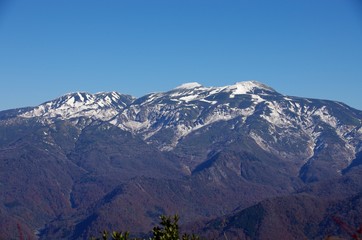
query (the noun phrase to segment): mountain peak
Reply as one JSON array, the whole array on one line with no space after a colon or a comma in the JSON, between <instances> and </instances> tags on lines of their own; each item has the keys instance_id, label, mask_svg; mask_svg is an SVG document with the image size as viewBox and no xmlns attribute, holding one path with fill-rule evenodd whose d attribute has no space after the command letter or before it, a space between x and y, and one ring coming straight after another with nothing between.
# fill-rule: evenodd
<instances>
[{"instance_id":1,"label":"mountain peak","mask_svg":"<svg viewBox=\"0 0 362 240\"><path fill-rule=\"evenodd\" d=\"M232 95L248 94L261 93L265 93L276 92L274 89L268 86L257 81L245 81L241 82L238 82L233 85L227 86L227 89L230 90Z\"/></svg>"},{"instance_id":2,"label":"mountain peak","mask_svg":"<svg viewBox=\"0 0 362 240\"><path fill-rule=\"evenodd\" d=\"M79 117L88 117L103 120L108 120L116 115L135 99L130 96L120 94L116 92L104 92L93 94L85 92L73 92L64 95L58 98L44 103L21 115L20 116L28 118L31 117L44 117L55 118L59 117L63 119L67 119Z\"/></svg>"},{"instance_id":3,"label":"mountain peak","mask_svg":"<svg viewBox=\"0 0 362 240\"><path fill-rule=\"evenodd\" d=\"M93 100L94 97L90 94L86 92L84 92L78 91L80 92L72 92L64 95L57 99L57 104L60 105L62 104L73 105L77 102L86 102L90 100Z\"/></svg>"},{"instance_id":4,"label":"mountain peak","mask_svg":"<svg viewBox=\"0 0 362 240\"><path fill-rule=\"evenodd\" d=\"M196 82L191 82L189 83L185 83L175 88L176 89L191 89L195 88L202 87L202 85Z\"/></svg>"}]
</instances>

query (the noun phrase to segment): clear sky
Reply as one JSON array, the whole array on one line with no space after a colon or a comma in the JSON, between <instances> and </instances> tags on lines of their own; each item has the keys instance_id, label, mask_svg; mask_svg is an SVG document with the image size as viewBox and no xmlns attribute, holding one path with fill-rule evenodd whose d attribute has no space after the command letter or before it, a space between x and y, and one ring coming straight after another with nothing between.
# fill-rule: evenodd
<instances>
[{"instance_id":1,"label":"clear sky","mask_svg":"<svg viewBox=\"0 0 362 240\"><path fill-rule=\"evenodd\" d=\"M104 91L116 91L138 97L151 92L166 91L186 82L198 82L206 86L222 86L248 80L257 80L272 87L282 94L336 100L362 110L362 0L53 0L0 0L0 110L26 106L34 106L69 92L82 91L93 93Z\"/></svg>"}]
</instances>

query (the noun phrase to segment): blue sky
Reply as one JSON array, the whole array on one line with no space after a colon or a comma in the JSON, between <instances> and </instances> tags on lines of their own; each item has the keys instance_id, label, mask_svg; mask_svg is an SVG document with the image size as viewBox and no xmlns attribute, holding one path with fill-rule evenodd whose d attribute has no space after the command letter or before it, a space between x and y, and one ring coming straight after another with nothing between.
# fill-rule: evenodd
<instances>
[{"instance_id":1,"label":"blue sky","mask_svg":"<svg viewBox=\"0 0 362 240\"><path fill-rule=\"evenodd\" d=\"M362 110L362 4L360 0L120 0L64 0L60 1L38 0L0 0L0 110L19 107L36 105L69 92L80 91L92 92L113 91L139 96L152 92L166 91L186 82L198 82L206 86L217 86L230 85L238 81L255 80L262 82L287 95L336 100Z\"/></svg>"}]
</instances>

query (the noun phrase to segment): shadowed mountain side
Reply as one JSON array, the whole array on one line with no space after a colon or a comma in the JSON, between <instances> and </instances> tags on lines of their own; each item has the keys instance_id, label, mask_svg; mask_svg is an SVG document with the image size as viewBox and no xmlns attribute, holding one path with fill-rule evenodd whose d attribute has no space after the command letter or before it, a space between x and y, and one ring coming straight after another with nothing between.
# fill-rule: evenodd
<instances>
[{"instance_id":1,"label":"shadowed mountain side","mask_svg":"<svg viewBox=\"0 0 362 240\"><path fill-rule=\"evenodd\" d=\"M34 230L39 228L45 223L51 220L56 216L72 212L71 205L69 200L74 177L82 175L83 171L66 158L62 152L42 146L38 146L25 138L22 139L6 149L0 149L0 184L1 192L0 199L7 211L8 215L18 219L24 229L30 228Z\"/></svg>"},{"instance_id":2,"label":"shadowed mountain side","mask_svg":"<svg viewBox=\"0 0 362 240\"><path fill-rule=\"evenodd\" d=\"M155 178L136 178L115 188L98 201L93 204L86 210L79 214L55 221L46 227L52 231L50 236L55 236L58 238L70 238L69 234L63 236L64 232L56 232L56 229L64 229L68 227L74 226L72 239L83 238L87 236L96 235L103 229L107 229L132 230L132 233L139 236L143 234L158 222L161 214L170 215L176 213L180 215L182 222L189 222L198 219L209 219L214 216L222 215L234 209L242 203L245 208L263 199L278 195L272 187L255 184L242 181L236 182L231 186L220 187L219 185L207 184L203 181L188 179L156 179Z\"/></svg>"},{"instance_id":3,"label":"shadowed mountain side","mask_svg":"<svg viewBox=\"0 0 362 240\"><path fill-rule=\"evenodd\" d=\"M347 239L351 236L351 232L356 233L358 227L362 225L362 220L360 214L362 210L362 188L360 175L362 171L336 179L314 184L300 193L286 196L268 199L246 209L238 210L231 214L206 223L197 223L193 229L197 229L200 234L208 239L313 239L322 239L328 236L339 236ZM346 225L351 231L346 230Z\"/></svg>"}]
</instances>

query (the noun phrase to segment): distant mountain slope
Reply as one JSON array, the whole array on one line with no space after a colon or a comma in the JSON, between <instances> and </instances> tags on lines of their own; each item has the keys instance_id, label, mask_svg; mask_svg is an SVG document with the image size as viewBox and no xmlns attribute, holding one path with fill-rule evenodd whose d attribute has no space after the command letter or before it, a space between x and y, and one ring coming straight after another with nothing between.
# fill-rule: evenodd
<instances>
[{"instance_id":1,"label":"distant mountain slope","mask_svg":"<svg viewBox=\"0 0 362 240\"><path fill-rule=\"evenodd\" d=\"M329 180L336 181L360 169L362 152L362 112L341 103L333 101L286 96L259 82L250 81L222 87L205 87L197 83L188 83L166 92L154 93L138 98L114 92L92 94L81 92L71 93L37 106L10 110L0 112L0 180L2 220L10 217L8 229L14 229L16 220L42 239L78 239L96 233L94 229L114 227L118 224L129 227L135 226L139 234L156 221L159 213L171 214L179 210L186 222L198 219L211 219L228 214L236 208L245 209L259 203L263 204L270 200L272 205L262 206L266 209L275 207L273 199L278 196L296 197L288 195L303 190L308 196L296 196L303 201L315 201L317 208L324 209L325 205L313 186ZM16 234L0 236L17 238Z\"/></svg>"},{"instance_id":2,"label":"distant mountain slope","mask_svg":"<svg viewBox=\"0 0 362 240\"><path fill-rule=\"evenodd\" d=\"M209 239L314 239L325 239L329 236L339 236L345 239L351 239L351 234L357 234L357 230L362 226L362 219L360 215L362 211L362 177L361 179L362 168L357 171L338 179L325 181L314 184L310 189L306 189L299 193L265 200L255 205L245 209L235 211L234 213L200 225L199 233Z\"/></svg>"}]
</instances>

